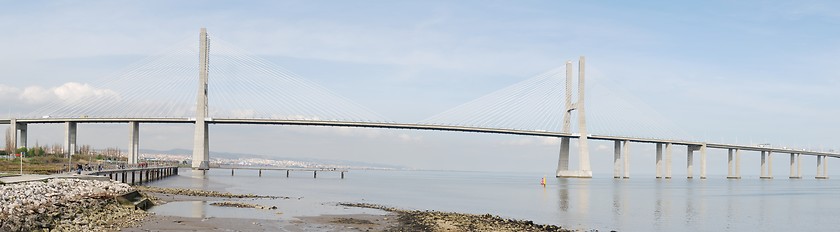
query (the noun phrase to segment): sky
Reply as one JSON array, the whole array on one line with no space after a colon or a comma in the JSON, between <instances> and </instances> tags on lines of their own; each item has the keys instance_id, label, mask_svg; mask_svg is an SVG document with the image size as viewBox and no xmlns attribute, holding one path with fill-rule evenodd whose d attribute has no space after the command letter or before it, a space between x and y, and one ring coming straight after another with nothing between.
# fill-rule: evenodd
<instances>
[{"instance_id":1,"label":"sky","mask_svg":"<svg viewBox=\"0 0 840 232\"><path fill-rule=\"evenodd\" d=\"M642 111L674 126L695 140L748 144L769 143L780 146L840 149L840 100L840 40L840 3L825 1L401 1L0 1L0 99L9 117L25 114L51 101L109 92L97 85L101 80L147 57L166 50L185 39L195 38L200 27L207 27L210 34L291 71L396 122L416 122L554 68L585 54L588 78L620 95L633 110ZM556 139L469 133L309 127L224 125L211 127L211 150L296 157L365 161L425 169L554 173L559 147ZM192 148L192 125L145 125L141 125L141 149ZM87 124L79 126L79 143L103 147L127 147L127 125ZM646 175L653 172L653 145L633 144L631 172ZM592 142L592 162L595 175L611 173L612 143ZM31 125L29 143L51 144L61 142L64 129L56 125ZM603 110L587 118L633 118L622 107L604 107L617 102L599 103ZM725 151L710 151L710 174L725 175ZM757 154L745 157L745 174L758 169ZM608 92L587 91L594 99ZM639 123L628 128L644 129L649 124ZM677 155L674 161L677 167L686 159ZM786 170L781 161L777 170ZM809 173L813 165L803 165ZM806 157L806 164L816 159Z\"/></svg>"}]
</instances>

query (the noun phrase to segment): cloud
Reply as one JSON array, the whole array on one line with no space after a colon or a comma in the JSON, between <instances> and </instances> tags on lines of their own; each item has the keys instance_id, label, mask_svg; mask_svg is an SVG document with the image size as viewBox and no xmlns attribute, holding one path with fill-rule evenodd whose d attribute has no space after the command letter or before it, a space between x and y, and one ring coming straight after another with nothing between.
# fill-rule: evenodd
<instances>
[{"instance_id":1,"label":"cloud","mask_svg":"<svg viewBox=\"0 0 840 232\"><path fill-rule=\"evenodd\" d=\"M97 99L104 98L119 99L120 95L115 91L108 89L102 89L94 87L88 84L84 84L73 82L68 82L61 85L53 87L33 86L29 86L21 89L13 86L0 85L0 99L16 109L30 109L52 103L61 105L70 103L85 99Z\"/></svg>"}]
</instances>

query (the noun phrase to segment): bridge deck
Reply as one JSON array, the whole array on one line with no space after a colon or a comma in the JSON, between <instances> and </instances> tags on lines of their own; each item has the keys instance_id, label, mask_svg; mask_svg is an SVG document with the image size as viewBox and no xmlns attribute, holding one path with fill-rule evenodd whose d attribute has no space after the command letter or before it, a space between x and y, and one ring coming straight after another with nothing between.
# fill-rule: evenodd
<instances>
[{"instance_id":1,"label":"bridge deck","mask_svg":"<svg viewBox=\"0 0 840 232\"><path fill-rule=\"evenodd\" d=\"M209 118L205 121L210 124L241 124L274 125L323 126L346 127L374 128L420 130L452 131L463 132L485 133L519 135L529 136L579 138L580 134L569 133L498 128L492 128L446 125L417 124L386 122L360 122L338 121L298 120L264 119L237 119ZM737 149L749 151L769 151L777 153L793 153L809 155L823 155L831 157L840 157L840 153L834 152L811 151L786 148L777 148L746 145L740 145L717 143L707 143L695 141L649 138L640 138L620 136L600 135L589 135L588 138L594 140L619 141L628 141L640 143L669 143L677 145L706 145L710 148L727 149ZM127 123L131 122L150 123L177 123L194 124L196 119L188 118L37 118L35 119L16 119L17 123L45 124L70 122L83 123ZM11 119L0 119L0 124L11 124Z\"/></svg>"}]
</instances>

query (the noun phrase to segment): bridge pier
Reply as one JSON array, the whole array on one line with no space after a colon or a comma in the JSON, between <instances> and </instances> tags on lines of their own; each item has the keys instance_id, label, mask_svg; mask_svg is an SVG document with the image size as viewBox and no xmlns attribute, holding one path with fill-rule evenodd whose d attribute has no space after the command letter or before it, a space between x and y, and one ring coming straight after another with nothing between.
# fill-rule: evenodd
<instances>
[{"instance_id":1,"label":"bridge pier","mask_svg":"<svg viewBox=\"0 0 840 232\"><path fill-rule=\"evenodd\" d=\"M656 148L656 177L657 179L661 179L663 177L662 174L662 168L663 168L662 164L663 148L661 143L657 143L655 144Z\"/></svg>"},{"instance_id":2,"label":"bridge pier","mask_svg":"<svg viewBox=\"0 0 840 232\"><path fill-rule=\"evenodd\" d=\"M76 152L76 147L77 141L76 143L77 133L77 123L75 122L65 122L65 133L64 146L66 157L74 155Z\"/></svg>"},{"instance_id":3,"label":"bridge pier","mask_svg":"<svg viewBox=\"0 0 840 232\"><path fill-rule=\"evenodd\" d=\"M15 149L21 147L27 147L27 123L19 123L14 119L10 119L10 133L11 131L10 138L11 143L10 145L12 148L13 153ZM20 135L17 135L19 131Z\"/></svg>"},{"instance_id":4,"label":"bridge pier","mask_svg":"<svg viewBox=\"0 0 840 232\"><path fill-rule=\"evenodd\" d=\"M28 138L27 134L27 130L28 124L24 123L18 123L17 125L17 129L20 133L19 138L19 144L16 144L17 146L22 147L28 147L27 142L27 138Z\"/></svg>"},{"instance_id":5,"label":"bridge pier","mask_svg":"<svg viewBox=\"0 0 840 232\"><path fill-rule=\"evenodd\" d=\"M801 180L802 176L803 178L802 173L802 166L801 157L801 153L798 153L796 156L797 162L796 160L797 166L797 178L798 176Z\"/></svg>"},{"instance_id":6,"label":"bridge pier","mask_svg":"<svg viewBox=\"0 0 840 232\"><path fill-rule=\"evenodd\" d=\"M797 165L798 161L797 160L798 154L794 153L790 153L790 174L789 178L792 179L802 179L800 178L802 177L797 174L799 171Z\"/></svg>"},{"instance_id":7,"label":"bridge pier","mask_svg":"<svg viewBox=\"0 0 840 232\"><path fill-rule=\"evenodd\" d=\"M760 178L765 179L767 170L766 172L767 167L766 160L766 153L765 151L761 151L760 159L761 159Z\"/></svg>"},{"instance_id":8,"label":"bridge pier","mask_svg":"<svg viewBox=\"0 0 840 232\"><path fill-rule=\"evenodd\" d=\"M209 170L209 142L208 125L205 120L208 110L207 92L209 67L209 40L207 36L206 28L200 28L200 48L199 57L200 61L199 66L199 85L197 95L194 141L194 145L192 161L192 168L199 170Z\"/></svg>"},{"instance_id":9,"label":"bridge pier","mask_svg":"<svg viewBox=\"0 0 840 232\"><path fill-rule=\"evenodd\" d=\"M667 179L671 179L672 177L672 143L666 143L665 147L666 163L666 171L665 178Z\"/></svg>"},{"instance_id":10,"label":"bridge pier","mask_svg":"<svg viewBox=\"0 0 840 232\"><path fill-rule=\"evenodd\" d=\"M588 146L588 136L586 128L585 111L585 105L584 101L585 97L585 59L582 55L579 59L578 76L578 94L577 103L571 104L572 90L571 86L572 82L572 61L566 62L566 104L563 121L563 132L570 132L570 123L571 111L576 110L577 114L579 132L580 136L578 137L579 147L579 159L578 170L569 170L568 165L568 154L564 158L564 153L568 153L568 148L563 148L564 140L561 139L561 154L558 163L558 167L556 177L591 178L592 174ZM568 146L568 142L564 144Z\"/></svg>"},{"instance_id":11,"label":"bridge pier","mask_svg":"<svg viewBox=\"0 0 840 232\"><path fill-rule=\"evenodd\" d=\"M701 156L700 167L701 168L700 173L700 177L701 179L705 179L707 178L706 173L706 154L707 146L704 142L704 144L700 146L700 152Z\"/></svg>"},{"instance_id":12,"label":"bridge pier","mask_svg":"<svg viewBox=\"0 0 840 232\"><path fill-rule=\"evenodd\" d=\"M129 124L129 135L128 158L128 164L135 165L139 163L139 122L135 121L131 121Z\"/></svg>"},{"instance_id":13,"label":"bridge pier","mask_svg":"<svg viewBox=\"0 0 840 232\"><path fill-rule=\"evenodd\" d=\"M694 147L690 145L688 145L687 148L687 177L688 179L692 179L693 177L693 161Z\"/></svg>"},{"instance_id":14,"label":"bridge pier","mask_svg":"<svg viewBox=\"0 0 840 232\"><path fill-rule=\"evenodd\" d=\"M760 179L772 179L772 159L771 152L767 151L761 151L761 174Z\"/></svg>"},{"instance_id":15,"label":"bridge pier","mask_svg":"<svg viewBox=\"0 0 840 232\"><path fill-rule=\"evenodd\" d=\"M624 174L623 178L626 179L630 178L630 151L629 147L630 141L626 140L622 143L624 143L624 153L623 157L624 169Z\"/></svg>"},{"instance_id":16,"label":"bridge pier","mask_svg":"<svg viewBox=\"0 0 840 232\"><path fill-rule=\"evenodd\" d=\"M559 176L561 171L565 171L569 170L570 148L570 138L564 137L562 137L560 143L560 152L559 156L557 172L558 176Z\"/></svg>"},{"instance_id":17,"label":"bridge pier","mask_svg":"<svg viewBox=\"0 0 840 232\"><path fill-rule=\"evenodd\" d=\"M621 161L622 157L621 156L621 141L616 140L615 142L614 140L614 178L621 178L621 170L622 166Z\"/></svg>"},{"instance_id":18,"label":"bridge pier","mask_svg":"<svg viewBox=\"0 0 840 232\"><path fill-rule=\"evenodd\" d=\"M827 172L826 174L827 168L826 169L827 160L827 156L822 155L818 155L817 158L817 175L814 177L817 179L828 179Z\"/></svg>"},{"instance_id":19,"label":"bridge pier","mask_svg":"<svg viewBox=\"0 0 840 232\"><path fill-rule=\"evenodd\" d=\"M9 124L11 135L10 139L11 143L10 146L13 148L17 148L17 137L18 139L17 132L18 131L17 129L18 125L16 121L17 120L13 118L11 119L10 120L10 124Z\"/></svg>"},{"instance_id":20,"label":"bridge pier","mask_svg":"<svg viewBox=\"0 0 840 232\"><path fill-rule=\"evenodd\" d=\"M727 179L739 179L741 178L740 173L740 150L730 148L729 150L728 148L728 172ZM734 168L734 173L733 171Z\"/></svg>"},{"instance_id":21,"label":"bridge pier","mask_svg":"<svg viewBox=\"0 0 840 232\"><path fill-rule=\"evenodd\" d=\"M767 153L768 165L768 175L772 180L773 176L773 166L772 151L768 151Z\"/></svg>"}]
</instances>

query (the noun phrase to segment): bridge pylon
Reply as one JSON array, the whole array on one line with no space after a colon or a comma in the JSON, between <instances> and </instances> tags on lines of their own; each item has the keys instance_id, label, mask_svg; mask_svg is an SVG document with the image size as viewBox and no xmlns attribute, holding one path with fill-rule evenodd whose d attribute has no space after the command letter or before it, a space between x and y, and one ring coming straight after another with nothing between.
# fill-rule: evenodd
<instances>
[{"instance_id":1,"label":"bridge pylon","mask_svg":"<svg viewBox=\"0 0 840 232\"><path fill-rule=\"evenodd\" d=\"M575 178L591 178L592 174L588 149L588 134L586 128L584 94L585 96L585 57L581 56L579 59L578 78L578 96L577 100L573 105L572 96L572 81L573 83L572 61L567 61L566 66L565 111L563 115L563 133L571 133L571 121L572 111L577 111L578 126L580 136L578 140L579 144L578 170L569 170L570 143L570 138L561 138L560 152L556 177Z\"/></svg>"},{"instance_id":2,"label":"bridge pylon","mask_svg":"<svg viewBox=\"0 0 840 232\"><path fill-rule=\"evenodd\" d=\"M197 96L195 126L193 154L192 161L192 168L200 170L209 170L209 139L208 126L205 120L208 114L208 99L207 101L208 87L209 57L209 41L205 27L200 29L199 76L199 83Z\"/></svg>"}]
</instances>

